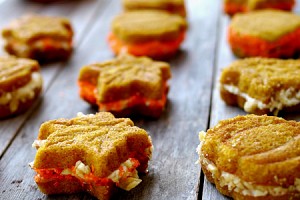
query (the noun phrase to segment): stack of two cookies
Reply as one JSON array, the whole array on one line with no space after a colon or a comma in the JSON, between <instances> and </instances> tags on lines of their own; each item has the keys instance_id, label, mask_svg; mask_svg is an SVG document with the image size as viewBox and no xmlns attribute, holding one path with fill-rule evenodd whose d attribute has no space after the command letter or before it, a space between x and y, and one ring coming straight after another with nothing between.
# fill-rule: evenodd
<instances>
[{"instance_id":1,"label":"stack of two cookies","mask_svg":"<svg viewBox=\"0 0 300 200\"><path fill-rule=\"evenodd\" d=\"M73 32L70 23L67 19L59 17L49 17L34 15L27 15L13 21L6 27L2 30L2 34L5 41L5 49L11 56L1 56L0 61L0 118L6 118L24 112L30 108L30 107L38 97L42 89L42 77L40 73L40 66L38 61L43 63L46 62L65 60L70 56L72 49L72 40Z\"/></svg>"},{"instance_id":2,"label":"stack of two cookies","mask_svg":"<svg viewBox=\"0 0 300 200\"><path fill-rule=\"evenodd\" d=\"M109 43L113 51L117 54L124 52L137 56L147 56L156 59L164 59L169 58L176 53L185 36L186 24L185 18L186 14L184 0L155 0L151 1L137 0L132 1L130 0L124 0L122 1L125 12L115 17L112 23L112 30L109 36Z\"/></svg>"}]
</instances>

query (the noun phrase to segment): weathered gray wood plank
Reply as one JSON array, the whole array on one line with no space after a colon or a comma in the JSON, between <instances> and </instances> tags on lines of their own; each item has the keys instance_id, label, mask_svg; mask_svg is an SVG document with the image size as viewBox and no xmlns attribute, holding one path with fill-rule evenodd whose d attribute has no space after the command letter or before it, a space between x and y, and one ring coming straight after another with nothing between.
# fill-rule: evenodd
<instances>
[{"instance_id":1,"label":"weathered gray wood plank","mask_svg":"<svg viewBox=\"0 0 300 200\"><path fill-rule=\"evenodd\" d=\"M42 6L42 4L38 4L27 1L20 1L24 3L21 4L19 0L17 1L8 1L11 3L8 5L2 5L2 9L6 11L3 7L14 8L14 12L11 11L12 15L10 15L10 12L6 13L8 16L9 21L14 18L22 16L25 13L37 13L47 15L53 15L64 16L69 17L71 21L74 29L76 33L74 41L75 45L75 50L76 52L76 47L84 38L84 32L87 28L93 17L98 12L102 10L100 9L110 2L102 0L97 2L96 0L78 1L75 2L71 1L53 3L46 6ZM0 121L0 157L15 136L17 132L34 109L40 100L39 100L30 110L22 115L12 118L5 120ZM56 63L48 64L42 66L42 73L44 81L44 91L46 91L57 75L64 67L66 67L67 63L61 63ZM0 27L3 27L9 22L5 20L0 20ZM0 9L1 16L2 13ZM16 10L17 16L15 13Z\"/></svg>"},{"instance_id":2,"label":"weathered gray wood plank","mask_svg":"<svg viewBox=\"0 0 300 200\"><path fill-rule=\"evenodd\" d=\"M200 178L200 169L199 165L194 164L198 157L195 150L199 142L197 132L207 128L208 123L215 48L217 32L217 23L219 12L219 1L192 0L188 2L190 25L185 43L183 45L182 50L171 62L173 75L169 97L169 102L166 111L159 120L135 120L137 125L146 129L152 137L155 148L153 160L150 164L148 175L142 177L143 181L141 185L129 192L120 191L114 198L117 199L198 199L198 193L202 186L199 182ZM97 111L91 108L78 97L76 82L79 69L86 64L111 58L113 55L109 49L106 40L112 17L121 11L118 1L113 1L103 12L99 12L93 25L90 30L85 32L85 39L78 46L72 58L59 73L53 83L45 93L42 101L36 107L2 158L0 164L0 194L5 199L51 199L91 199L90 195L76 195L48 197L38 191L33 179L34 173L26 164L34 159L35 150L31 148L32 141L36 138L40 124L44 121L61 117L69 118L75 116L77 112L81 111L85 113L93 113ZM9 172L10 169L14 169L15 173Z\"/></svg>"},{"instance_id":3,"label":"weathered gray wood plank","mask_svg":"<svg viewBox=\"0 0 300 200\"><path fill-rule=\"evenodd\" d=\"M41 5L31 4L24 3L23 1L19 2L18 0L6 0L0 3L0 11L1 15L0 20L0 26L1 28L5 26L9 21L25 13L27 13L39 10L43 7ZM13 137L18 128L22 123L22 118L24 118L23 115L12 120L5 120L0 122L0 158L2 153ZM2 48L3 44L3 40L1 37L0 42L1 47L0 50L0 54L3 56L4 52Z\"/></svg>"},{"instance_id":4,"label":"weathered gray wood plank","mask_svg":"<svg viewBox=\"0 0 300 200\"><path fill-rule=\"evenodd\" d=\"M238 115L245 115L248 114L241 109L237 107L227 106L221 99L219 93L219 89L218 85L219 83L219 79L222 69L227 66L231 63L238 58L235 57L231 51L227 41L227 28L230 22L230 18L224 14L223 14L221 18L220 29L221 31L218 46L218 52L216 56L217 61L216 70L216 76L214 82L212 105L210 120L210 127L214 126L221 120L230 118L234 117ZM219 193L214 185L207 181L205 177L203 188L203 193L202 200L223 200L230 198L226 197ZM282 117L289 119L300 120L300 114L286 114ZM299 6L300 1L297 1L295 11L297 14L300 8L300 4Z\"/></svg>"}]
</instances>

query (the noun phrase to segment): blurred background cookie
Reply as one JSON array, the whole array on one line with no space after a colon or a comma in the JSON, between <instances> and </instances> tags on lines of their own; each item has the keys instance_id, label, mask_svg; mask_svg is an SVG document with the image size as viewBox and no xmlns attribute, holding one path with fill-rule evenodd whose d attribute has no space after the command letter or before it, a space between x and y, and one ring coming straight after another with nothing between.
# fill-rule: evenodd
<instances>
[{"instance_id":1,"label":"blurred background cookie","mask_svg":"<svg viewBox=\"0 0 300 200\"><path fill-rule=\"evenodd\" d=\"M185 3L184 0L138 0L122 0L122 2L123 6L126 11L138 10L145 9L164 10L174 14L182 15L180 16L185 17L186 15Z\"/></svg>"},{"instance_id":2,"label":"blurred background cookie","mask_svg":"<svg viewBox=\"0 0 300 200\"><path fill-rule=\"evenodd\" d=\"M239 57L252 57L257 56L279 58L290 58L299 53L300 45L300 16L288 12L275 10L263 10L261 11L255 11L247 13L235 15L230 24L228 32L228 37L229 43L234 54Z\"/></svg>"},{"instance_id":3,"label":"blurred background cookie","mask_svg":"<svg viewBox=\"0 0 300 200\"><path fill-rule=\"evenodd\" d=\"M109 44L112 50L117 54L124 52L137 56L147 56L156 59L165 59L170 57L176 53L185 37L186 25L185 19L178 15L173 15L164 11L152 10L145 10L141 11L136 11L126 12L115 17L112 23L112 31L108 37Z\"/></svg>"},{"instance_id":4,"label":"blurred background cookie","mask_svg":"<svg viewBox=\"0 0 300 200\"><path fill-rule=\"evenodd\" d=\"M78 83L80 88L80 96L86 101L93 105L99 105L99 111L109 111L119 115L135 115L139 114L152 117L159 117L164 109L167 99L168 88L169 88L167 81L171 77L171 73L169 64L164 62L157 62L145 57L135 57L128 55L121 55L115 59L101 63L84 66L80 71Z\"/></svg>"},{"instance_id":5,"label":"blurred background cookie","mask_svg":"<svg viewBox=\"0 0 300 200\"><path fill-rule=\"evenodd\" d=\"M288 199L295 200L300 198L300 192L299 188L300 182L300 174L299 170L300 166L299 158L300 152L300 123L295 121L287 121L281 118L270 116L245 115L221 121L214 127L205 132L200 132L199 137L201 141L198 150L201 167L208 180L216 185L216 188L224 195L229 196L237 200L245 199L250 200L258 200L262 199L271 200L281 200Z\"/></svg>"},{"instance_id":6,"label":"blurred background cookie","mask_svg":"<svg viewBox=\"0 0 300 200\"><path fill-rule=\"evenodd\" d=\"M224 2L223 8L224 12L230 15L233 15L239 12L246 12L261 9L268 9L266 8L272 9L276 9L289 11L292 10L292 9L295 4L295 0L223 0Z\"/></svg>"},{"instance_id":7,"label":"blurred background cookie","mask_svg":"<svg viewBox=\"0 0 300 200\"><path fill-rule=\"evenodd\" d=\"M10 56L0 57L0 118L3 118L21 113L29 109L39 95L41 91L42 87L42 79L41 75L39 71L39 65L36 61L28 59L21 59Z\"/></svg>"},{"instance_id":8,"label":"blurred background cookie","mask_svg":"<svg viewBox=\"0 0 300 200\"><path fill-rule=\"evenodd\" d=\"M300 60L286 60L262 58L247 58L249 59L239 60L233 63L229 66L223 69L220 80L220 91L222 99L229 105L237 105L244 109L246 112L258 114L272 114L277 115L280 110L291 111L299 111L300 107L300 81L299 77L300 71Z\"/></svg>"},{"instance_id":9,"label":"blurred background cookie","mask_svg":"<svg viewBox=\"0 0 300 200\"><path fill-rule=\"evenodd\" d=\"M34 15L27 15L13 21L6 27L2 30L2 34L6 43L5 46L5 50L9 53L18 57L30 58L35 59L41 62L62 61L68 59L72 51L72 43L73 31L70 23L68 19L61 17L57 17Z\"/></svg>"}]
</instances>

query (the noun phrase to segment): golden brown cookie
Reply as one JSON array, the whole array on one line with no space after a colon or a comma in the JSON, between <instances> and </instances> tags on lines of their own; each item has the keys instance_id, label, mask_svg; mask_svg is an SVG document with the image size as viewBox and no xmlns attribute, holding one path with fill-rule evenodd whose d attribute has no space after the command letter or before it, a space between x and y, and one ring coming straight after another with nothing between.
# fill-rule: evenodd
<instances>
[{"instance_id":1,"label":"golden brown cookie","mask_svg":"<svg viewBox=\"0 0 300 200\"><path fill-rule=\"evenodd\" d=\"M208 180L216 185L217 189L223 194L231 197L236 200L260 200L264 199L269 200L294 200L300 198L300 162L299 158L300 152L300 123L295 121L287 121L281 118L270 116L247 115L221 121L214 127L205 132L200 132L199 137L201 141L198 150L202 169Z\"/></svg>"},{"instance_id":2,"label":"golden brown cookie","mask_svg":"<svg viewBox=\"0 0 300 200\"><path fill-rule=\"evenodd\" d=\"M21 59L10 56L4 56L0 58L0 118L3 118L21 113L27 110L33 103L39 95L41 91L42 87L42 79L41 75L39 71L39 65L36 61L28 59Z\"/></svg>"},{"instance_id":3,"label":"golden brown cookie","mask_svg":"<svg viewBox=\"0 0 300 200\"><path fill-rule=\"evenodd\" d=\"M48 62L53 61L66 60L70 55L72 51L72 43L73 31L70 23L68 19L60 17L55 17L35 15L27 15L15 20L2 30L2 34L6 42L5 46L5 50L9 53L19 57L32 58L42 62Z\"/></svg>"},{"instance_id":4,"label":"golden brown cookie","mask_svg":"<svg viewBox=\"0 0 300 200\"><path fill-rule=\"evenodd\" d=\"M298 75L300 72L300 60L285 60L261 58L247 58L249 59L239 60L233 63L229 66L223 69L220 79L220 90L222 99L229 105L237 105L244 109L246 112L258 114L272 114L277 115L279 110L285 110L290 111L295 110L299 110L300 98L300 82Z\"/></svg>"},{"instance_id":5,"label":"golden brown cookie","mask_svg":"<svg viewBox=\"0 0 300 200\"><path fill-rule=\"evenodd\" d=\"M168 86L167 81L171 76L170 67L168 63L154 61L146 57L136 57L128 55L121 55L115 59L100 63L84 66L80 71L78 83L80 88L80 96L85 100L93 105L98 105L100 111L109 111L121 115L141 114L146 116L159 117L164 109L167 99Z\"/></svg>"},{"instance_id":6,"label":"golden brown cookie","mask_svg":"<svg viewBox=\"0 0 300 200\"><path fill-rule=\"evenodd\" d=\"M96 114L84 115L80 112L75 118L69 119L59 119L46 122L41 125L37 140L32 144L37 148L37 152L34 161L31 166L37 173L34 179L42 192L46 194L73 193L84 191L88 192L99 199L104 200L109 199L116 186L129 191L141 182L138 176L138 172L146 172L152 152L152 145L151 140L146 131L135 126L131 120L127 118L115 118L111 113L101 112Z\"/></svg>"}]
</instances>

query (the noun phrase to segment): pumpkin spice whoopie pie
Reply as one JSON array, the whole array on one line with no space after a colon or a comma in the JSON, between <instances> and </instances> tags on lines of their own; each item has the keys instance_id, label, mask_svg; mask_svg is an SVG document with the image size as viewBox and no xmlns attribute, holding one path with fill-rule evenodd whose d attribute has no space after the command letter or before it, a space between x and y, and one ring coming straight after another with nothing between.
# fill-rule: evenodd
<instances>
[{"instance_id":1,"label":"pumpkin spice whoopie pie","mask_svg":"<svg viewBox=\"0 0 300 200\"><path fill-rule=\"evenodd\" d=\"M299 53L300 45L300 16L288 12L276 10L262 10L239 14L234 16L229 27L228 36L229 43L234 54L240 57L253 57L258 56L262 57L283 58L290 58Z\"/></svg>"},{"instance_id":2,"label":"pumpkin spice whoopie pie","mask_svg":"<svg viewBox=\"0 0 300 200\"><path fill-rule=\"evenodd\" d=\"M7 27L3 29L2 34L6 42L5 46L5 50L9 53L18 57L30 58L35 59L42 62L46 62L66 60L70 55L72 51L72 41L73 33L72 28L68 19L61 17L55 17L35 15L27 15L22 17L11 22Z\"/></svg>"},{"instance_id":3,"label":"pumpkin spice whoopie pie","mask_svg":"<svg viewBox=\"0 0 300 200\"><path fill-rule=\"evenodd\" d=\"M300 105L300 60L285 60L265 58L248 58L246 59L236 61L229 66L223 69L220 80L221 97L228 105L237 105L242 108L247 112L257 114L272 114L277 115L278 112L282 110L287 111L299 111Z\"/></svg>"},{"instance_id":4,"label":"pumpkin spice whoopie pie","mask_svg":"<svg viewBox=\"0 0 300 200\"><path fill-rule=\"evenodd\" d=\"M203 171L209 181L216 185L216 188L224 195L229 196L236 200L295 200L300 199L300 157L300 123L295 121L288 121L282 118L264 115L262 116L250 115L239 116L229 119L220 121L217 125L206 132L201 131L199 137L201 142L197 150L199 154L199 160Z\"/></svg>"},{"instance_id":5,"label":"pumpkin spice whoopie pie","mask_svg":"<svg viewBox=\"0 0 300 200\"><path fill-rule=\"evenodd\" d=\"M136 11L126 12L114 18L112 25L112 32L108 35L109 44L113 51L117 54L124 52L137 56L147 56L156 59L163 59L168 58L176 53L185 36L186 27L186 23L185 19L178 15L170 14L164 11L154 10L143 10L141 11Z\"/></svg>"},{"instance_id":6,"label":"pumpkin spice whoopie pie","mask_svg":"<svg viewBox=\"0 0 300 200\"><path fill-rule=\"evenodd\" d=\"M171 13L180 15L185 18L186 14L185 4L184 0L150 0L152 1L146 0L122 0L123 6L127 11L144 9L148 9L163 10L167 11Z\"/></svg>"},{"instance_id":7,"label":"pumpkin spice whoopie pie","mask_svg":"<svg viewBox=\"0 0 300 200\"><path fill-rule=\"evenodd\" d=\"M164 62L156 62L146 57L135 57L127 55L121 55L115 59L100 63L84 66L80 71L78 83L80 90L80 96L86 101L93 105L99 105L99 111L109 111L122 116L139 114L141 115L153 117L159 117L164 109L167 99L168 87L167 80L171 77L171 73L169 64Z\"/></svg>"},{"instance_id":8,"label":"pumpkin spice whoopie pie","mask_svg":"<svg viewBox=\"0 0 300 200\"><path fill-rule=\"evenodd\" d=\"M293 7L295 3L295 0L224 0L224 7L223 5L224 12L230 15L233 15L239 12L246 12L261 9L265 9L269 8L270 9L274 9L285 10L290 11Z\"/></svg>"},{"instance_id":9,"label":"pumpkin spice whoopie pie","mask_svg":"<svg viewBox=\"0 0 300 200\"><path fill-rule=\"evenodd\" d=\"M35 60L17 58L10 56L0 57L0 118L3 118L21 113L27 110L33 104L35 99L39 96L42 88L42 79L41 75L39 71L39 65Z\"/></svg>"},{"instance_id":10,"label":"pumpkin spice whoopie pie","mask_svg":"<svg viewBox=\"0 0 300 200\"><path fill-rule=\"evenodd\" d=\"M34 160L30 165L36 173L35 180L40 190L46 194L65 194L76 193L86 191L100 200L108 200L118 187L128 191L132 189L142 182L137 173L147 173L148 162L151 158L153 148L150 136L143 129L136 127L130 119L126 118L115 118L111 113L105 112L100 113L85 115L79 112L76 118L68 119L59 119L47 121L41 125L37 140L31 145L37 148L37 152Z\"/></svg>"}]
</instances>

